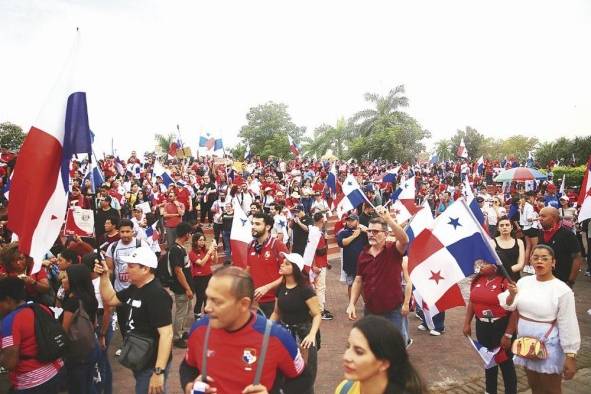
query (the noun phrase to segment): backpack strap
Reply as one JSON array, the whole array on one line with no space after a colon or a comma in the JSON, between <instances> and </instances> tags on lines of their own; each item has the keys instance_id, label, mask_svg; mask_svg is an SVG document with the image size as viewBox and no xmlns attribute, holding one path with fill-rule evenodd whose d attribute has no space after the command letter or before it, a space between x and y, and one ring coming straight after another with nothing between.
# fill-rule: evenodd
<instances>
[{"instance_id":1,"label":"backpack strap","mask_svg":"<svg viewBox=\"0 0 591 394\"><path fill-rule=\"evenodd\" d=\"M273 324L271 320L267 318L265 329L261 350L253 383L255 385L259 385L262 374L268 347L271 329Z\"/></svg>"},{"instance_id":2,"label":"backpack strap","mask_svg":"<svg viewBox=\"0 0 591 394\"><path fill-rule=\"evenodd\" d=\"M142 247L141 246L141 239L137 238L136 239L136 248Z\"/></svg>"},{"instance_id":3,"label":"backpack strap","mask_svg":"<svg viewBox=\"0 0 591 394\"><path fill-rule=\"evenodd\" d=\"M118 247L119 241L118 239L117 241L113 242L110 247L111 249L111 253L113 256L114 259L114 255L117 245Z\"/></svg>"},{"instance_id":4,"label":"backpack strap","mask_svg":"<svg viewBox=\"0 0 591 394\"><path fill-rule=\"evenodd\" d=\"M347 380L343 386L341 388L338 394L348 394L352 387L354 383L354 381L352 380Z\"/></svg>"},{"instance_id":5,"label":"backpack strap","mask_svg":"<svg viewBox=\"0 0 591 394\"><path fill-rule=\"evenodd\" d=\"M208 323L205 334L203 345L202 357L201 370L201 381L206 383L207 379L207 352L208 354L207 348L211 331L211 323Z\"/></svg>"}]
</instances>

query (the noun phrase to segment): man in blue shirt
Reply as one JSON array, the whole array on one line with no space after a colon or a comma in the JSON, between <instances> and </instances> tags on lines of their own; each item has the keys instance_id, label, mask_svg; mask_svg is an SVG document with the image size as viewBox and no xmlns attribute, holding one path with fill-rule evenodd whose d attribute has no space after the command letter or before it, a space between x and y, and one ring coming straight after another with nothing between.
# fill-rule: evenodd
<instances>
[{"instance_id":1,"label":"man in blue shirt","mask_svg":"<svg viewBox=\"0 0 591 394\"><path fill-rule=\"evenodd\" d=\"M357 272L357 261L360 253L364 246L368 245L367 232L366 234L367 227L363 225L359 224L359 217L355 214L350 214L346 220L345 227L337 233L336 237L337 243L342 249L342 258L343 270L346 274L346 281L348 289L348 294L350 299L351 288Z\"/></svg>"}]
</instances>

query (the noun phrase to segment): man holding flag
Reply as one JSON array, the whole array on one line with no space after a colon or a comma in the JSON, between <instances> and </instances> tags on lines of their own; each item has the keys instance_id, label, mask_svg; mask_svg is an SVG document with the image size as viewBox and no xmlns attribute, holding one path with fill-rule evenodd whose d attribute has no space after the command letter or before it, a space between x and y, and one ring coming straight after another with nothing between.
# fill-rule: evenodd
<instances>
[{"instance_id":1,"label":"man holding flag","mask_svg":"<svg viewBox=\"0 0 591 394\"><path fill-rule=\"evenodd\" d=\"M350 301L346 311L350 320L357 319L355 304L362 293L365 303L365 314L381 315L394 323L401 333L404 333L401 311L404 295L402 288L402 257L408 244L408 237L404 230L390 214L386 208L381 206L376 209L379 217L370 219L367 231L369 245L364 248L359 255L357 271L352 287ZM396 240L392 242L386 242L389 226Z\"/></svg>"}]
</instances>

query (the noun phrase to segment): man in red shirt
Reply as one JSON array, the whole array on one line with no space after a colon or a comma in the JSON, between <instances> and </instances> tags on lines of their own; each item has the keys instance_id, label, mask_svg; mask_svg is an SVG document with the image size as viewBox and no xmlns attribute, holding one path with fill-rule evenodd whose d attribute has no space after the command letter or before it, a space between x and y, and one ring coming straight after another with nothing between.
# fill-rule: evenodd
<instances>
[{"instance_id":1,"label":"man in red shirt","mask_svg":"<svg viewBox=\"0 0 591 394\"><path fill-rule=\"evenodd\" d=\"M15 277L0 278L0 315L2 322L0 334L1 342L0 365L10 371L9 375L12 392L42 393L57 394L59 381L58 373L63 366L63 362L61 358L48 362L43 362L37 359L37 343L35 333L35 315L33 311L25 302L25 290L24 281ZM49 315L52 311L41 306Z\"/></svg>"},{"instance_id":2,"label":"man in red shirt","mask_svg":"<svg viewBox=\"0 0 591 394\"><path fill-rule=\"evenodd\" d=\"M356 276L352 285L350 301L346 311L350 320L356 320L355 304L362 293L365 304L365 314L381 315L394 323L402 335L405 335L401 310L404 297L402 286L402 256L405 251L409 241L407 234L383 206L375 208L379 217L370 219L367 231L369 245L362 250L359 256ZM389 225L396 242L386 242Z\"/></svg>"},{"instance_id":3,"label":"man in red shirt","mask_svg":"<svg viewBox=\"0 0 591 394\"><path fill-rule=\"evenodd\" d=\"M254 297L267 317L270 317L274 309L276 297L275 290L281 282L281 277L279 273L279 268L282 261L281 252L288 253L287 247L282 241L271 235L271 230L274 224L274 219L268 214L262 212L258 212L253 215L252 222L252 234L254 239L248 247L247 262L247 270L252 277L255 287Z\"/></svg>"},{"instance_id":4,"label":"man in red shirt","mask_svg":"<svg viewBox=\"0 0 591 394\"><path fill-rule=\"evenodd\" d=\"M188 348L180 368L180 380L184 392L190 392L195 380L204 368L204 348L206 348L205 360L208 373L208 382L218 394L251 393L271 392L278 372L288 378L295 378L303 371L304 361L293 337L282 327L274 323L271 327L266 355L262 369L260 385L253 385L254 376L261 361L261 348L267 320L262 316L253 313L253 304L255 293L253 280L249 274L241 268L229 266L216 271L209 282L206 292L207 298L205 310L207 316L200 319L193 325L188 343Z\"/></svg>"}]
</instances>

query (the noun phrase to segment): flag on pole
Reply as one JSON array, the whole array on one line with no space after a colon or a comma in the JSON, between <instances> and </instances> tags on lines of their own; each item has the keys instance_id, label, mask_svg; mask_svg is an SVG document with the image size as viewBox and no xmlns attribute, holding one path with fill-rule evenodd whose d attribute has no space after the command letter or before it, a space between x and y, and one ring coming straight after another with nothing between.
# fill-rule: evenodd
<instances>
[{"instance_id":1,"label":"flag on pole","mask_svg":"<svg viewBox=\"0 0 591 394\"><path fill-rule=\"evenodd\" d=\"M232 264L244 268L247 264L248 245L253 241L252 230L252 224L236 199L233 199L234 214L232 224L230 236L230 241L232 253Z\"/></svg>"},{"instance_id":2,"label":"flag on pole","mask_svg":"<svg viewBox=\"0 0 591 394\"><path fill-rule=\"evenodd\" d=\"M422 209L416 205L415 201L416 189L415 178L414 176L406 180L401 181L398 189L392 194L391 199L393 203L392 206L396 214L396 221L400 224L405 222Z\"/></svg>"},{"instance_id":3,"label":"flag on pole","mask_svg":"<svg viewBox=\"0 0 591 394\"><path fill-rule=\"evenodd\" d=\"M587 163L584 176L581 187L578 200L578 204L581 206L578 217L578 221L579 223L591 217L591 175L590 177L591 170L591 156L590 156Z\"/></svg>"},{"instance_id":4,"label":"flag on pole","mask_svg":"<svg viewBox=\"0 0 591 394\"><path fill-rule=\"evenodd\" d=\"M434 221L430 206L426 199L421 206L420 210L416 213L405 230L409 238L409 245L421 232L427 228L431 227Z\"/></svg>"},{"instance_id":5,"label":"flag on pole","mask_svg":"<svg viewBox=\"0 0 591 394\"><path fill-rule=\"evenodd\" d=\"M479 259L496 264L498 260L488 243L488 238L463 199L458 199L443 212L434 222L432 227L424 230L414 239L408 251L409 262L408 267L412 282L427 305L436 305L439 311L449 309L449 300L453 300L448 293L454 290L455 285L462 279L474 273L474 264Z\"/></svg>"},{"instance_id":6,"label":"flag on pole","mask_svg":"<svg viewBox=\"0 0 591 394\"><path fill-rule=\"evenodd\" d=\"M386 172L382 179L382 182L387 183L392 183L396 182L398 172L400 168L401 167L396 167L396 168L388 170Z\"/></svg>"},{"instance_id":7,"label":"flag on pole","mask_svg":"<svg viewBox=\"0 0 591 394\"><path fill-rule=\"evenodd\" d=\"M18 156L11 186L11 199L8 206L8 228L19 236L19 251L32 257L35 262L32 272L37 273L41 267L41 259L53 245L59 234L68 207L69 175L69 165L74 154L92 154L92 136L89 125L86 97L86 92L72 88L73 68L78 53L79 37L78 35L72 55L60 79L56 84L39 116L29 130Z\"/></svg>"},{"instance_id":8,"label":"flag on pole","mask_svg":"<svg viewBox=\"0 0 591 394\"><path fill-rule=\"evenodd\" d=\"M459 146L456 153L456 156L468 159L468 154L464 141L464 139L462 138Z\"/></svg>"},{"instance_id":9,"label":"flag on pole","mask_svg":"<svg viewBox=\"0 0 591 394\"><path fill-rule=\"evenodd\" d=\"M222 138L220 138L214 140L214 152L216 152L223 151L224 149L223 141Z\"/></svg>"},{"instance_id":10,"label":"flag on pole","mask_svg":"<svg viewBox=\"0 0 591 394\"><path fill-rule=\"evenodd\" d=\"M145 233L147 238L152 240L153 241L158 241L160 236L160 234L158 230L157 231L157 226L158 222L156 222L146 228Z\"/></svg>"},{"instance_id":11,"label":"flag on pole","mask_svg":"<svg viewBox=\"0 0 591 394\"><path fill-rule=\"evenodd\" d=\"M172 177L167 170L164 169L164 168L159 161L155 161L154 163L153 170L154 175L158 177L162 177L163 183L167 189L170 184L174 183L174 181Z\"/></svg>"},{"instance_id":12,"label":"flag on pole","mask_svg":"<svg viewBox=\"0 0 591 394\"><path fill-rule=\"evenodd\" d=\"M104 176L102 172L98 166L94 162L89 165L88 171L84 178L84 181L88 179L91 181L91 187L92 193L95 193L98 189L105 181Z\"/></svg>"},{"instance_id":13,"label":"flag on pole","mask_svg":"<svg viewBox=\"0 0 591 394\"><path fill-rule=\"evenodd\" d=\"M293 141L292 137L288 134L288 141L290 146L290 150L292 154L296 157L297 157L300 155L300 151L298 147L294 141Z\"/></svg>"},{"instance_id":14,"label":"flag on pole","mask_svg":"<svg viewBox=\"0 0 591 394\"><path fill-rule=\"evenodd\" d=\"M303 254L304 264L309 267L312 266L316 252L318 244L322 236L321 230L317 226L311 225L307 227L309 230L307 243Z\"/></svg>"},{"instance_id":15,"label":"flag on pole","mask_svg":"<svg viewBox=\"0 0 591 394\"><path fill-rule=\"evenodd\" d=\"M341 218L344 213L354 209L362 203L365 202L369 202L369 201L363 192L354 176L350 173L345 180L342 186L343 194L339 197L337 197L339 200L336 211L339 218Z\"/></svg>"},{"instance_id":16,"label":"flag on pole","mask_svg":"<svg viewBox=\"0 0 591 394\"><path fill-rule=\"evenodd\" d=\"M250 146L248 143L246 146L246 150L244 156L244 160L249 160L251 156L251 153Z\"/></svg>"},{"instance_id":17,"label":"flag on pole","mask_svg":"<svg viewBox=\"0 0 591 394\"><path fill-rule=\"evenodd\" d=\"M508 360L508 356L504 350L500 346L492 350L485 347L476 340L472 339L471 337L467 337L467 338L474 349L478 354L484 363L485 369L491 368L507 360Z\"/></svg>"},{"instance_id":18,"label":"flag on pole","mask_svg":"<svg viewBox=\"0 0 591 394\"><path fill-rule=\"evenodd\" d=\"M484 160L482 155L477 161L474 172L481 176L483 175L484 171Z\"/></svg>"}]
</instances>

